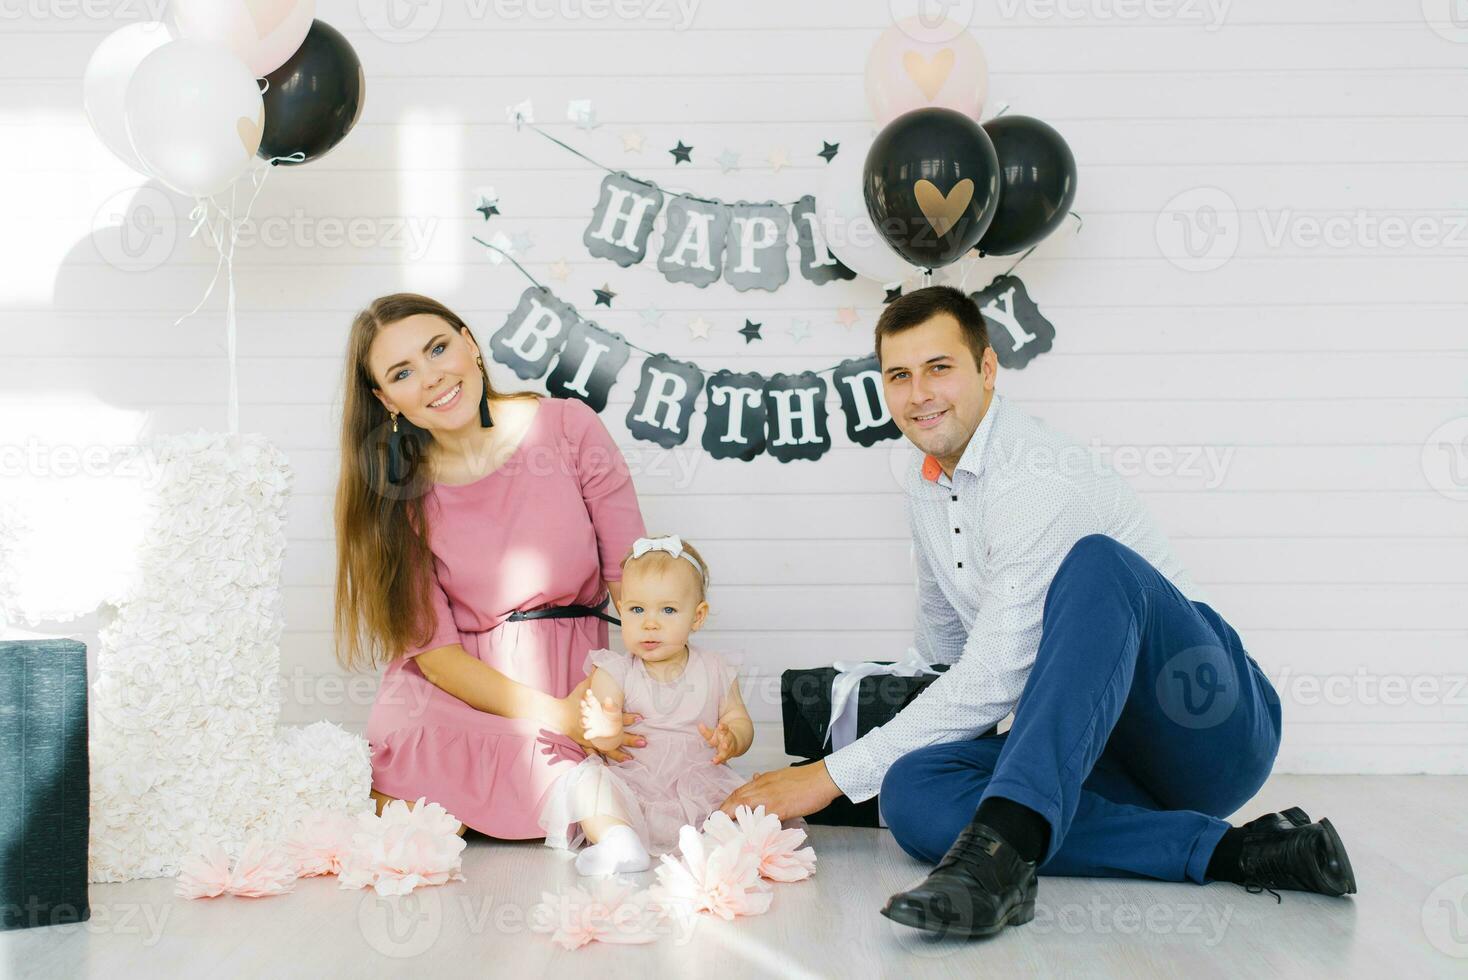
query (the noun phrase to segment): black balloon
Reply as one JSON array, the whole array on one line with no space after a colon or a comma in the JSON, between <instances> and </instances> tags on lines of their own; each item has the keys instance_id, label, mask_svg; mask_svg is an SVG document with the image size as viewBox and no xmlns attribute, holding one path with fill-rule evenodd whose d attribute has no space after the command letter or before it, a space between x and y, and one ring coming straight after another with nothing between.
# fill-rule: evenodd
<instances>
[{"instance_id":1,"label":"black balloon","mask_svg":"<svg viewBox=\"0 0 1468 980\"><path fill-rule=\"evenodd\" d=\"M942 108L923 108L903 114L887 125L877 136L868 153L864 168L864 193L866 206L876 228L897 252L916 265L934 268L953 262L974 247L988 229L997 209L999 193L999 162L989 136L975 120L959 112Z\"/></svg>"},{"instance_id":2,"label":"black balloon","mask_svg":"<svg viewBox=\"0 0 1468 980\"><path fill-rule=\"evenodd\" d=\"M982 255L1007 255L1017 253L1039 242L1063 222L1074 200L1077 184L1076 162L1070 148L1056 130L1041 120L1025 116L999 116L983 124L994 145L1000 165L999 207L993 221L978 244Z\"/></svg>"},{"instance_id":3,"label":"black balloon","mask_svg":"<svg viewBox=\"0 0 1468 980\"><path fill-rule=\"evenodd\" d=\"M264 94L264 127L258 155L267 160L302 153L305 160L279 160L288 165L315 160L336 146L356 124L365 102L365 77L359 58L344 36L322 20L315 20L300 48L285 63L267 76L270 86Z\"/></svg>"}]
</instances>

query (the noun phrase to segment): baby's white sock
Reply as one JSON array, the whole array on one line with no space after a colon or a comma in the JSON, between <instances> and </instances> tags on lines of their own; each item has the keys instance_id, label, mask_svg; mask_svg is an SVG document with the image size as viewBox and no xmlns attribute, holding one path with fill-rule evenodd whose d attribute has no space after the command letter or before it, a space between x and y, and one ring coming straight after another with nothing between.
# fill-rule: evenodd
<instances>
[{"instance_id":1,"label":"baby's white sock","mask_svg":"<svg viewBox=\"0 0 1468 980\"><path fill-rule=\"evenodd\" d=\"M631 827L626 825L614 825L607 830L600 842L584 849L577 855L575 864L578 873L585 876L643 872L651 866L650 856Z\"/></svg>"}]
</instances>

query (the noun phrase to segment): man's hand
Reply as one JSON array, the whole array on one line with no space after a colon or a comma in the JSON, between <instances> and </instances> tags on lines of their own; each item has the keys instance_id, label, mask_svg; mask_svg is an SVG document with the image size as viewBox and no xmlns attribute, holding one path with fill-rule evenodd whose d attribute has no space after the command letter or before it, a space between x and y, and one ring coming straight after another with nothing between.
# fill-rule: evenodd
<instances>
[{"instance_id":1,"label":"man's hand","mask_svg":"<svg viewBox=\"0 0 1468 980\"><path fill-rule=\"evenodd\" d=\"M824 760L809 765L788 767L768 773L757 773L752 781L745 784L729 796L719 808L731 817L736 806L744 805L752 808L763 805L768 813L778 814L784 820L811 814L825 807L842 794L828 773Z\"/></svg>"}]
</instances>

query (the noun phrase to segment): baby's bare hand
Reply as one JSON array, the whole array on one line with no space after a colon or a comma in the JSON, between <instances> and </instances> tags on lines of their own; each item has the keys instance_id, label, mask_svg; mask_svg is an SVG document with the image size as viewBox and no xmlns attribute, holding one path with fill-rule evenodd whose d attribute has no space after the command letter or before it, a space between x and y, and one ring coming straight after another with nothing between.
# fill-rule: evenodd
<instances>
[{"instance_id":1,"label":"baby's bare hand","mask_svg":"<svg viewBox=\"0 0 1468 980\"><path fill-rule=\"evenodd\" d=\"M712 731L700 722L699 727L700 733L707 743L715 749L715 755L711 760L711 764L721 764L734 756L738 747L737 742L731 730L724 723L720 723Z\"/></svg>"},{"instance_id":2,"label":"baby's bare hand","mask_svg":"<svg viewBox=\"0 0 1468 980\"><path fill-rule=\"evenodd\" d=\"M622 735L624 715L616 706L613 699L609 697L599 703L593 693L588 689L582 700L580 707L585 736L591 739L607 739Z\"/></svg>"}]
</instances>

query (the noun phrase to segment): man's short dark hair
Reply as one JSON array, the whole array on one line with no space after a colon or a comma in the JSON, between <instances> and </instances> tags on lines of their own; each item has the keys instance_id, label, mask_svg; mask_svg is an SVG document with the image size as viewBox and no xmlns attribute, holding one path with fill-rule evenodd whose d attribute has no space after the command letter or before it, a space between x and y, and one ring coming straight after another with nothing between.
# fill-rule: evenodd
<instances>
[{"instance_id":1,"label":"man's short dark hair","mask_svg":"<svg viewBox=\"0 0 1468 980\"><path fill-rule=\"evenodd\" d=\"M951 286L940 285L926 287L901 296L885 307L875 327L875 350L881 363L881 342L883 338L916 326L941 313L950 314L958 321L965 341L973 354L976 365L981 368L983 355L988 346L986 325L978 306L970 296Z\"/></svg>"}]
</instances>

